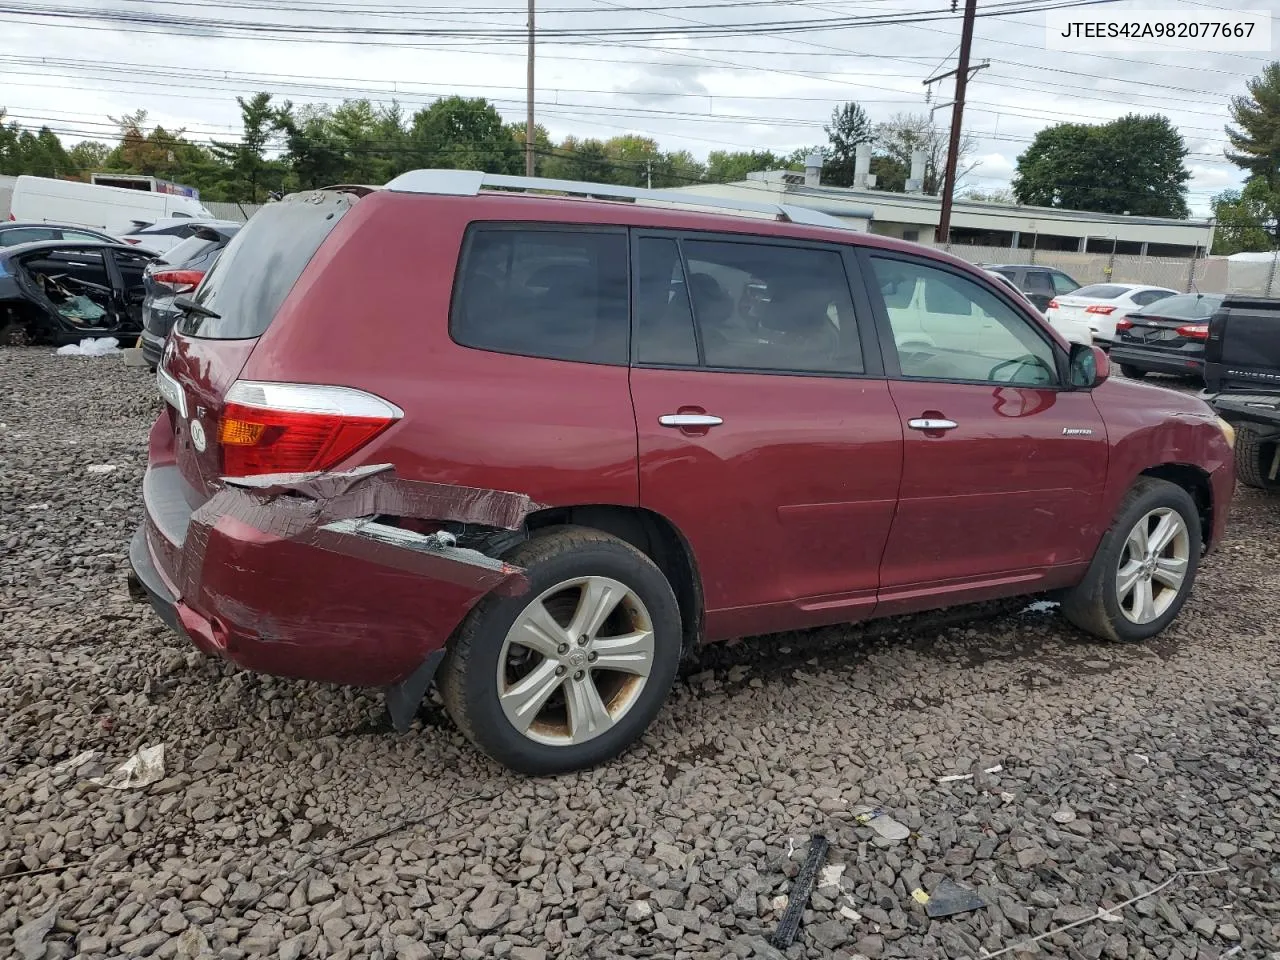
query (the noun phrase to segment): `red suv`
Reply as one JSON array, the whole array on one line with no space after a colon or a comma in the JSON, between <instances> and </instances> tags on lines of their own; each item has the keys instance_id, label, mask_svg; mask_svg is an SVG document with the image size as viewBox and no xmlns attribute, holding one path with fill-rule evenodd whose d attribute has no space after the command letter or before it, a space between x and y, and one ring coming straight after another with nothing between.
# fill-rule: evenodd
<instances>
[{"instance_id":1,"label":"red suv","mask_svg":"<svg viewBox=\"0 0 1280 960\"><path fill-rule=\"evenodd\" d=\"M1108 640L1142 640L1166 628L1188 596L1202 551L1222 536L1234 483L1231 430L1198 398L1112 378L1098 349L1068 345L1023 301L976 268L930 249L848 230L811 210L771 206L711 214L731 201L448 171L415 171L377 190L341 188L297 195L264 207L230 243L183 310L156 373L166 407L153 428L143 490L147 516L130 549L135 579L164 619L205 651L259 672L385 688L394 725L405 730L433 680L460 729L486 753L520 772L553 773L605 762L639 737L658 713L683 656L700 642L843 622L1022 594L1056 592L1070 621ZM546 190L628 198L628 202L546 195Z\"/></svg>"}]
</instances>

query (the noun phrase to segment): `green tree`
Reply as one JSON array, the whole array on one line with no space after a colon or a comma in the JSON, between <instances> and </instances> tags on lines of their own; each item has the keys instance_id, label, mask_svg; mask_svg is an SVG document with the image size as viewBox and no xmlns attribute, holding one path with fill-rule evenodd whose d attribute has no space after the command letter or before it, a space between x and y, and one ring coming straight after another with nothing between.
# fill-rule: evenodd
<instances>
[{"instance_id":1,"label":"green tree","mask_svg":"<svg viewBox=\"0 0 1280 960\"><path fill-rule=\"evenodd\" d=\"M239 142L213 142L211 147L214 158L228 169L223 179L224 188L237 195L233 199L256 203L271 191L281 188L286 167L282 162L268 160L265 155L268 142L279 129L279 111L272 105L270 93L261 92L248 99L237 97L241 112L243 133Z\"/></svg>"},{"instance_id":2,"label":"green tree","mask_svg":"<svg viewBox=\"0 0 1280 960\"><path fill-rule=\"evenodd\" d=\"M856 151L859 145L871 142L873 138L873 127L863 108L855 102L848 102L833 109L830 123L824 127L829 143L825 153L823 181L832 185L848 187L853 185Z\"/></svg>"},{"instance_id":3,"label":"green tree","mask_svg":"<svg viewBox=\"0 0 1280 960\"><path fill-rule=\"evenodd\" d=\"M82 141L71 148L68 152L68 157L76 170L84 174L98 172L104 169L112 148L107 144L97 141Z\"/></svg>"},{"instance_id":4,"label":"green tree","mask_svg":"<svg viewBox=\"0 0 1280 960\"><path fill-rule=\"evenodd\" d=\"M1212 253L1216 255L1228 255L1240 252L1259 252L1273 250L1273 236L1269 229L1274 229L1276 209L1280 208L1280 198L1276 197L1262 177L1253 177L1241 191L1226 190L1212 198L1213 215L1216 221Z\"/></svg>"},{"instance_id":5,"label":"green tree","mask_svg":"<svg viewBox=\"0 0 1280 960\"><path fill-rule=\"evenodd\" d=\"M524 170L520 146L496 109L484 99L453 96L438 100L429 107L416 112L413 116L407 138L408 149L415 166L475 170L505 174L518 174Z\"/></svg>"},{"instance_id":6,"label":"green tree","mask_svg":"<svg viewBox=\"0 0 1280 960\"><path fill-rule=\"evenodd\" d=\"M1129 115L1102 125L1060 124L1040 131L1027 151L1019 156L1012 188L1018 203L1108 213L1187 218L1186 184L1191 176L1185 165L1187 150L1180 134L1167 117Z\"/></svg>"},{"instance_id":7,"label":"green tree","mask_svg":"<svg viewBox=\"0 0 1280 960\"><path fill-rule=\"evenodd\" d=\"M1227 126L1226 131L1231 148L1225 153L1230 160L1250 175L1238 199L1225 201L1220 214L1215 197L1215 214L1220 220L1214 248L1217 253L1220 236L1224 245L1244 243L1239 249L1269 249L1260 242L1258 234L1264 224L1275 235L1280 217L1280 60L1270 64L1247 84L1248 95L1233 98L1229 111L1236 126ZM1232 217L1234 225L1224 231L1223 220Z\"/></svg>"},{"instance_id":8,"label":"green tree","mask_svg":"<svg viewBox=\"0 0 1280 960\"><path fill-rule=\"evenodd\" d=\"M542 124L535 124L534 133L534 176L548 176L546 169L547 160L553 155L554 148L548 132ZM519 150L521 161L521 172L524 172L524 162L526 135L526 124L521 122L508 124L508 129Z\"/></svg>"},{"instance_id":9,"label":"green tree","mask_svg":"<svg viewBox=\"0 0 1280 960\"><path fill-rule=\"evenodd\" d=\"M713 151L709 154L706 169L706 180L715 183L723 183L744 180L748 173L780 169L785 165L786 159L764 149L763 151Z\"/></svg>"},{"instance_id":10,"label":"green tree","mask_svg":"<svg viewBox=\"0 0 1280 960\"><path fill-rule=\"evenodd\" d=\"M1280 186L1280 60L1267 65L1259 76L1247 83L1248 95L1233 97L1230 107L1230 113L1235 126L1227 126L1226 131L1231 148L1227 153L1227 158L1254 177L1262 177L1272 187Z\"/></svg>"}]
</instances>

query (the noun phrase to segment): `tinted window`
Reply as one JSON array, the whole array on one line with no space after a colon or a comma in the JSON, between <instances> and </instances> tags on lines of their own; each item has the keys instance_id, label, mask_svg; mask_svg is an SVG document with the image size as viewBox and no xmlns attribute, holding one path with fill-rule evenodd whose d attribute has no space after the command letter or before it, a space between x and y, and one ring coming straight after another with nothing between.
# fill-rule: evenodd
<instances>
[{"instance_id":1,"label":"tinted window","mask_svg":"<svg viewBox=\"0 0 1280 960\"><path fill-rule=\"evenodd\" d=\"M160 258L164 262L170 264L180 264L187 263L202 257L225 242L221 239L208 240L201 236L193 236L177 244Z\"/></svg>"},{"instance_id":2,"label":"tinted window","mask_svg":"<svg viewBox=\"0 0 1280 960\"><path fill-rule=\"evenodd\" d=\"M1071 293L1072 291L1080 289L1080 285L1065 274L1054 270L1050 275L1053 279L1053 293Z\"/></svg>"},{"instance_id":3,"label":"tinted window","mask_svg":"<svg viewBox=\"0 0 1280 960\"><path fill-rule=\"evenodd\" d=\"M316 251L353 203L349 194L308 194L265 205L226 247L194 296L200 304L219 315L215 318L186 314L177 329L185 335L216 339L241 339L261 336Z\"/></svg>"},{"instance_id":4,"label":"tinted window","mask_svg":"<svg viewBox=\"0 0 1280 960\"><path fill-rule=\"evenodd\" d=\"M107 242L111 239L101 235L66 229L60 230L62 239L73 242Z\"/></svg>"},{"instance_id":5,"label":"tinted window","mask_svg":"<svg viewBox=\"0 0 1280 960\"><path fill-rule=\"evenodd\" d=\"M1173 319L1206 319L1212 315L1222 303L1223 296L1190 294L1171 296L1158 301L1147 313L1152 316Z\"/></svg>"},{"instance_id":6,"label":"tinted window","mask_svg":"<svg viewBox=\"0 0 1280 960\"><path fill-rule=\"evenodd\" d=\"M0 246L11 246L31 242L59 240L61 232L55 229L42 227L20 227L7 230L0 231Z\"/></svg>"},{"instance_id":7,"label":"tinted window","mask_svg":"<svg viewBox=\"0 0 1280 960\"><path fill-rule=\"evenodd\" d=\"M511 229L479 226L470 230L451 314L451 336L462 345L498 352L584 362L626 364L629 324L627 235L600 230Z\"/></svg>"},{"instance_id":8,"label":"tinted window","mask_svg":"<svg viewBox=\"0 0 1280 960\"><path fill-rule=\"evenodd\" d=\"M1157 290L1141 291L1133 295L1129 298L1141 306L1146 306L1161 300L1163 300L1175 295L1169 291Z\"/></svg>"},{"instance_id":9,"label":"tinted window","mask_svg":"<svg viewBox=\"0 0 1280 960\"><path fill-rule=\"evenodd\" d=\"M746 242L682 241L688 273L687 284L707 366L805 372L860 373L864 369L857 328L842 256L837 251Z\"/></svg>"},{"instance_id":10,"label":"tinted window","mask_svg":"<svg viewBox=\"0 0 1280 960\"><path fill-rule=\"evenodd\" d=\"M1050 281L1049 276L1046 272L1035 270L1026 271L1025 278L1024 287L1028 292L1040 294L1048 294L1053 292L1053 287Z\"/></svg>"},{"instance_id":11,"label":"tinted window","mask_svg":"<svg viewBox=\"0 0 1280 960\"><path fill-rule=\"evenodd\" d=\"M1057 380L1053 347L1036 331L1031 321L1006 304L993 291L968 278L920 262L873 257L874 271L897 347L902 375L907 378L934 379L1052 386Z\"/></svg>"},{"instance_id":12,"label":"tinted window","mask_svg":"<svg viewBox=\"0 0 1280 960\"><path fill-rule=\"evenodd\" d=\"M1123 296L1130 288L1118 285L1094 284L1074 290L1073 295L1088 298L1110 300Z\"/></svg>"},{"instance_id":13,"label":"tinted window","mask_svg":"<svg viewBox=\"0 0 1280 960\"><path fill-rule=\"evenodd\" d=\"M637 241L637 271L635 289L635 322L636 360L641 363L693 365L698 363L698 353L685 277L676 240L663 238L643 237Z\"/></svg>"}]
</instances>

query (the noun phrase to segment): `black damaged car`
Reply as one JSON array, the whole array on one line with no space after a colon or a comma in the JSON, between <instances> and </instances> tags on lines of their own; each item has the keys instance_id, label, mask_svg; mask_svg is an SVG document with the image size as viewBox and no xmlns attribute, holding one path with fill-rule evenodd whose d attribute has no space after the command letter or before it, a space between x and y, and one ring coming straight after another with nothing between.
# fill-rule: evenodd
<instances>
[{"instance_id":1,"label":"black damaged car","mask_svg":"<svg viewBox=\"0 0 1280 960\"><path fill-rule=\"evenodd\" d=\"M63 344L96 337L115 336L123 342L141 333L144 292L143 273L155 256L125 243L69 242L64 240L26 243L0 249L0 343L18 342Z\"/></svg>"}]
</instances>

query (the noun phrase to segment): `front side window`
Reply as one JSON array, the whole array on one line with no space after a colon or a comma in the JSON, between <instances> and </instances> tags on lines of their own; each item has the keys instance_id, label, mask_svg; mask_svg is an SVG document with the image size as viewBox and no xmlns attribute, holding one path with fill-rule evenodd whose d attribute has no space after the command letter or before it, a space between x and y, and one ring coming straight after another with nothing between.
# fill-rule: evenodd
<instances>
[{"instance_id":1,"label":"front side window","mask_svg":"<svg viewBox=\"0 0 1280 960\"><path fill-rule=\"evenodd\" d=\"M872 257L875 278L896 343L903 378L983 382L1047 387L1058 383L1053 348L1034 328L1031 321L1006 304L996 293L971 279L918 261Z\"/></svg>"},{"instance_id":2,"label":"front side window","mask_svg":"<svg viewBox=\"0 0 1280 960\"><path fill-rule=\"evenodd\" d=\"M865 370L843 257L834 250L734 241L688 240L681 242L687 266L687 284L706 365L719 368L818 373L860 373Z\"/></svg>"},{"instance_id":3,"label":"front side window","mask_svg":"<svg viewBox=\"0 0 1280 960\"><path fill-rule=\"evenodd\" d=\"M570 230L532 227L516 229L480 226L472 228L465 248L458 285L451 312L451 335L461 345L503 353L593 363L627 364L628 341L628 245L625 233L590 229Z\"/></svg>"}]
</instances>

